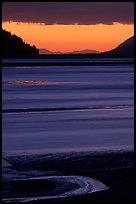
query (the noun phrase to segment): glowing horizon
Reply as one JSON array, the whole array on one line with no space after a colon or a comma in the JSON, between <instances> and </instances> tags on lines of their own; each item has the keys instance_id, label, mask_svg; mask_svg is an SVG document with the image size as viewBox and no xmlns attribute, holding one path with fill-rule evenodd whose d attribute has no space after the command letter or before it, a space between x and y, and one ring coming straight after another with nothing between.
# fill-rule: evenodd
<instances>
[{"instance_id":1,"label":"glowing horizon","mask_svg":"<svg viewBox=\"0 0 136 204\"><path fill-rule=\"evenodd\" d=\"M39 23L30 23L16 22L10 21L2 23L2 28L20 37L27 43L31 45L35 45L39 49L46 49L53 52L71 52L77 50L84 50L86 49L91 50L95 50L101 52L111 50L130 37L134 35L134 24L124 24L116 23L109 25L104 24L88 25L60 25L56 24L52 25L47 25Z\"/></svg>"}]
</instances>

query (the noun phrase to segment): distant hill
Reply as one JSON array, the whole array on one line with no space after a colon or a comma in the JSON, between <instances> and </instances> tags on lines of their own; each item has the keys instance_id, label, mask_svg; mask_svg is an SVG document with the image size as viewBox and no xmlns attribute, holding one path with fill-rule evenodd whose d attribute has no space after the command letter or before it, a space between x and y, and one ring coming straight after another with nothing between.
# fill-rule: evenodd
<instances>
[{"instance_id":1,"label":"distant hill","mask_svg":"<svg viewBox=\"0 0 136 204\"><path fill-rule=\"evenodd\" d=\"M108 57L113 56L130 57L134 57L134 36L126 40L114 49L103 53L102 52L101 56L106 56Z\"/></svg>"},{"instance_id":2,"label":"distant hill","mask_svg":"<svg viewBox=\"0 0 136 204\"><path fill-rule=\"evenodd\" d=\"M2 57L17 57L21 56L22 58L22 56L26 57L31 56L37 56L39 54L39 50L34 46L31 46L23 41L21 38L15 35L11 35L11 33L7 31L2 29Z\"/></svg>"},{"instance_id":3,"label":"distant hill","mask_svg":"<svg viewBox=\"0 0 136 204\"><path fill-rule=\"evenodd\" d=\"M52 52L46 49L39 49L39 54L52 54Z\"/></svg>"},{"instance_id":4,"label":"distant hill","mask_svg":"<svg viewBox=\"0 0 136 204\"><path fill-rule=\"evenodd\" d=\"M69 52L64 52L66 53L62 52L53 52L46 49L39 49L39 54L89 54L90 52L90 54L94 53L98 53L96 54L101 53L99 51L86 49L84 50L80 50Z\"/></svg>"},{"instance_id":5,"label":"distant hill","mask_svg":"<svg viewBox=\"0 0 136 204\"><path fill-rule=\"evenodd\" d=\"M87 54L92 53L90 54L95 53L101 53L99 51L86 49L85 50L81 50L77 51L79 50L71 52L71 54Z\"/></svg>"},{"instance_id":6,"label":"distant hill","mask_svg":"<svg viewBox=\"0 0 136 204\"><path fill-rule=\"evenodd\" d=\"M53 52L44 48L40 48L42 49L39 49L39 54L64 54L61 52Z\"/></svg>"}]
</instances>

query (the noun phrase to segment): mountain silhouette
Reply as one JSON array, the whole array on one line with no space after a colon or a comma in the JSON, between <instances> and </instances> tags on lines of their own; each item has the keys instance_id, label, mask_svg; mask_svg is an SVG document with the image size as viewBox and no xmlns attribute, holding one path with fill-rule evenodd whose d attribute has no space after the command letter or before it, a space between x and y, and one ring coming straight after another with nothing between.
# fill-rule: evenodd
<instances>
[{"instance_id":1,"label":"mountain silhouette","mask_svg":"<svg viewBox=\"0 0 136 204\"><path fill-rule=\"evenodd\" d=\"M60 51L56 52L53 52L49 50L45 49L39 49L39 54L87 54L91 53L89 54L94 53L101 53L99 51L86 49L84 50L79 50L68 52L58 52Z\"/></svg>"},{"instance_id":2,"label":"mountain silhouette","mask_svg":"<svg viewBox=\"0 0 136 204\"><path fill-rule=\"evenodd\" d=\"M7 31L2 29L2 57L23 57L21 56L25 57L36 56L39 54L39 50L34 46L31 46L23 41L21 38L15 35L11 35L11 33Z\"/></svg>"},{"instance_id":3,"label":"mountain silhouette","mask_svg":"<svg viewBox=\"0 0 136 204\"><path fill-rule=\"evenodd\" d=\"M106 57L114 56L129 57L134 57L134 36L126 40L122 43L116 47L116 48L106 52L101 53L101 56L108 56Z\"/></svg>"},{"instance_id":4,"label":"mountain silhouette","mask_svg":"<svg viewBox=\"0 0 136 204\"><path fill-rule=\"evenodd\" d=\"M63 54L63 52L59 52L58 50L58 52L54 52L44 48L40 48L42 49L39 49L39 54L42 54L40 55L45 54Z\"/></svg>"},{"instance_id":5,"label":"mountain silhouette","mask_svg":"<svg viewBox=\"0 0 136 204\"><path fill-rule=\"evenodd\" d=\"M40 52L41 56L48 55L49 57L50 53L52 56L65 57L95 57L99 58L104 57L134 57L134 36L126 40L115 48L109 51L108 51L101 53L95 50L83 50L64 53L60 52L52 52L46 49L40 49ZM2 29L2 57L40 57L39 52L39 48L38 50L35 46L31 46L23 41L21 38L15 35L11 35L11 33L7 31Z\"/></svg>"},{"instance_id":6,"label":"mountain silhouette","mask_svg":"<svg viewBox=\"0 0 136 204\"><path fill-rule=\"evenodd\" d=\"M82 54L96 53L100 53L100 52L96 50L92 50L86 49L84 50L79 50L71 52L73 54L79 54L77 53Z\"/></svg>"}]
</instances>

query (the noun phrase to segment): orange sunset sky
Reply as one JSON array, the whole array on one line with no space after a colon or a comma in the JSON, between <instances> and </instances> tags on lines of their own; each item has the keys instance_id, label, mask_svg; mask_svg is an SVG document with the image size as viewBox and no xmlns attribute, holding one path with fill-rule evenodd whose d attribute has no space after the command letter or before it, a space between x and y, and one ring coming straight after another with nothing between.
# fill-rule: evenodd
<instances>
[{"instance_id":1,"label":"orange sunset sky","mask_svg":"<svg viewBox=\"0 0 136 204\"><path fill-rule=\"evenodd\" d=\"M76 22L65 22L60 23L59 21L48 23L42 21L43 15L39 21L35 22L35 20L29 20L30 16L29 14L27 23L27 19L24 20L16 18L12 19L11 17L4 20L3 19L2 28L22 38L25 42L31 44L29 45L34 45L38 48L44 48L48 50L58 52L56 51L64 52L68 52L76 50L82 50L86 49L95 50L102 52L115 48L117 46L125 40L134 35L134 26L133 22L118 22L117 19L112 19L112 23L105 23L105 19L102 21L97 21L99 22L94 24L92 23L84 23L80 22L80 17L82 13L80 13L77 19L77 24ZM5 8L4 6L4 15L9 4L7 3ZM67 14L66 18L69 20L70 18ZM47 16L49 20L52 17ZM19 17L19 11L18 14ZM118 15L120 18L119 14ZM95 15L94 18L95 20Z\"/></svg>"}]
</instances>

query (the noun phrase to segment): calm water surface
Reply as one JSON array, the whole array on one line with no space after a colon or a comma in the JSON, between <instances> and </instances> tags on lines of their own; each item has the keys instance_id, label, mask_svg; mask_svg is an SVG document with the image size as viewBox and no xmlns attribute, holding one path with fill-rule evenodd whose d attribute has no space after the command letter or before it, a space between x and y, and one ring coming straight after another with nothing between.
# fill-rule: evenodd
<instances>
[{"instance_id":1,"label":"calm water surface","mask_svg":"<svg viewBox=\"0 0 136 204\"><path fill-rule=\"evenodd\" d=\"M134 64L127 64L96 66L38 66L34 67L30 66L23 67L19 66L3 67L2 106L3 111L2 122L2 129L3 133L2 140L3 144L2 145L3 151L16 151L39 150L70 149L101 147L120 146L133 146L134 132L134 112L133 108L134 104Z\"/></svg>"}]
</instances>

